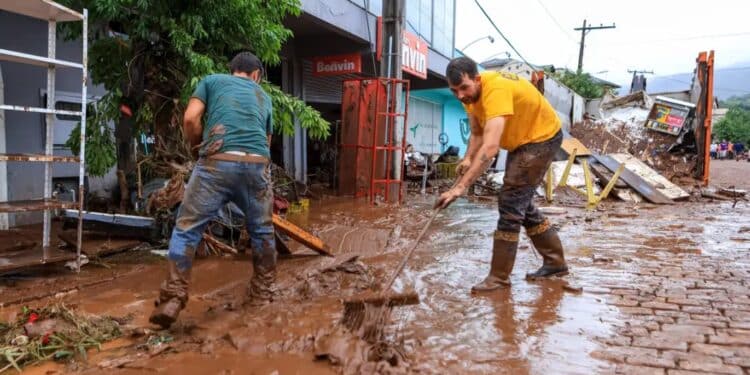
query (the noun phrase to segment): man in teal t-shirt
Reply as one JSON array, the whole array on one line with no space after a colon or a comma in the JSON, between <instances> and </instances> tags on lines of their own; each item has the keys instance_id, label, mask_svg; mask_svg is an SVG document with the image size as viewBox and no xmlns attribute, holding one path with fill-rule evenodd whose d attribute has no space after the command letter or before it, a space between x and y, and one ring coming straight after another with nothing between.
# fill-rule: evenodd
<instances>
[{"instance_id":1,"label":"man in teal t-shirt","mask_svg":"<svg viewBox=\"0 0 750 375\"><path fill-rule=\"evenodd\" d=\"M228 202L233 202L244 212L247 229L252 243L253 276L248 287L248 296L255 305L272 300L275 277L276 254L272 218L273 195L268 166L272 127L272 100L259 85L262 68L260 60L252 53L242 52L233 58L230 64L231 75L223 74L210 75L200 81L186 108L183 126L185 137L199 157L186 188L170 241L168 257L169 269L168 277L162 284L156 308L150 318L151 322L166 328L174 322L187 303L190 272L196 249L208 224Z\"/></svg>"}]
</instances>

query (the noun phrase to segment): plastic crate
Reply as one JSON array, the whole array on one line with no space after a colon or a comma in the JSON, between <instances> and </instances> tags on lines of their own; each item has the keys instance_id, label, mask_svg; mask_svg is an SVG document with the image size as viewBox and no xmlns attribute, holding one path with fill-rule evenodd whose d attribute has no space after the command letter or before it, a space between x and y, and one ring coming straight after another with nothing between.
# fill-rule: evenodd
<instances>
[{"instance_id":1,"label":"plastic crate","mask_svg":"<svg viewBox=\"0 0 750 375\"><path fill-rule=\"evenodd\" d=\"M436 177L439 179L454 179L456 176L456 168L460 162L454 162L452 163L435 163L436 171Z\"/></svg>"}]
</instances>

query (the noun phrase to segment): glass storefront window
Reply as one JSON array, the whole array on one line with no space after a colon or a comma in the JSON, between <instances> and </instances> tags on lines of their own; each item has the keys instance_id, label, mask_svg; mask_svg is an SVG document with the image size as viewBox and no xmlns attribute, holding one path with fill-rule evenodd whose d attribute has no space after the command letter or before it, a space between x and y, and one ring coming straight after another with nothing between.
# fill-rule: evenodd
<instances>
[{"instance_id":1,"label":"glass storefront window","mask_svg":"<svg viewBox=\"0 0 750 375\"><path fill-rule=\"evenodd\" d=\"M454 14L454 0L433 0L434 11L433 14L433 37L432 46L434 50L449 58L453 58L453 27L455 15Z\"/></svg>"},{"instance_id":2,"label":"glass storefront window","mask_svg":"<svg viewBox=\"0 0 750 375\"><path fill-rule=\"evenodd\" d=\"M455 0L408 0L406 3L406 22L405 29L419 36L430 44L431 48L436 51L449 58L453 58L454 40L454 29L455 9L454 4ZM375 15L382 15L382 10L383 0L350 0L366 8Z\"/></svg>"}]
</instances>

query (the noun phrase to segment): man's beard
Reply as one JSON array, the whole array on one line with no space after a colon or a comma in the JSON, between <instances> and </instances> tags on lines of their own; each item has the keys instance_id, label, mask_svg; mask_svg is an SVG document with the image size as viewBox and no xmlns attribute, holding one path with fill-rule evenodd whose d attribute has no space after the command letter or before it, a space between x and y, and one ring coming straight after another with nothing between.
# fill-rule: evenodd
<instances>
[{"instance_id":1,"label":"man's beard","mask_svg":"<svg viewBox=\"0 0 750 375\"><path fill-rule=\"evenodd\" d=\"M477 93L475 96L471 97L466 97L461 101L465 104L472 104L476 103L479 99L480 95L480 93Z\"/></svg>"}]
</instances>

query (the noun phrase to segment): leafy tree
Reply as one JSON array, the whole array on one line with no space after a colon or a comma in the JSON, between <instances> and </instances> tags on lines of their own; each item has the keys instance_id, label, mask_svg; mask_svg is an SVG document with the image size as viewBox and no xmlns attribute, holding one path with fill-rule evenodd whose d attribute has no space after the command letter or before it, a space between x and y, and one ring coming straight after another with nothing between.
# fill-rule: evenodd
<instances>
[{"instance_id":1,"label":"leafy tree","mask_svg":"<svg viewBox=\"0 0 750 375\"><path fill-rule=\"evenodd\" d=\"M284 17L300 15L300 0L61 0L64 4L75 9L89 8L90 42L89 56L91 76L94 84L103 84L107 91L87 120L87 160L90 175L102 175L115 164L109 158L104 162L93 160L100 155L111 155L114 144L106 124L114 121L118 152L117 157L118 168L130 172L134 167L131 139L140 131L151 130L157 138L157 150L164 150L163 157L169 162L185 163L190 154L175 156L182 149L181 113L197 82L208 73L228 72L228 60L237 52L250 49L266 64L274 65L280 62L279 52L283 44L293 33L282 25ZM262 84L273 100L275 119L274 130L284 134L293 134L295 117L313 138L320 139L329 136L329 124L313 109L297 98L289 96L267 81ZM81 37L81 23L67 23L62 26L69 38ZM121 115L120 109L123 105L131 110L133 117ZM69 145L76 151L79 139L70 138Z\"/></svg>"},{"instance_id":2,"label":"leafy tree","mask_svg":"<svg viewBox=\"0 0 750 375\"><path fill-rule=\"evenodd\" d=\"M746 145L750 144L750 111L739 106L736 105L729 108L725 117L716 123L713 128L713 138L716 140L728 140L734 142L741 142Z\"/></svg>"},{"instance_id":3,"label":"leafy tree","mask_svg":"<svg viewBox=\"0 0 750 375\"><path fill-rule=\"evenodd\" d=\"M591 75L587 73L578 73L567 70L562 70L551 73L551 76L578 94L585 98L600 98L607 92L607 88L601 85L596 83Z\"/></svg>"}]
</instances>

